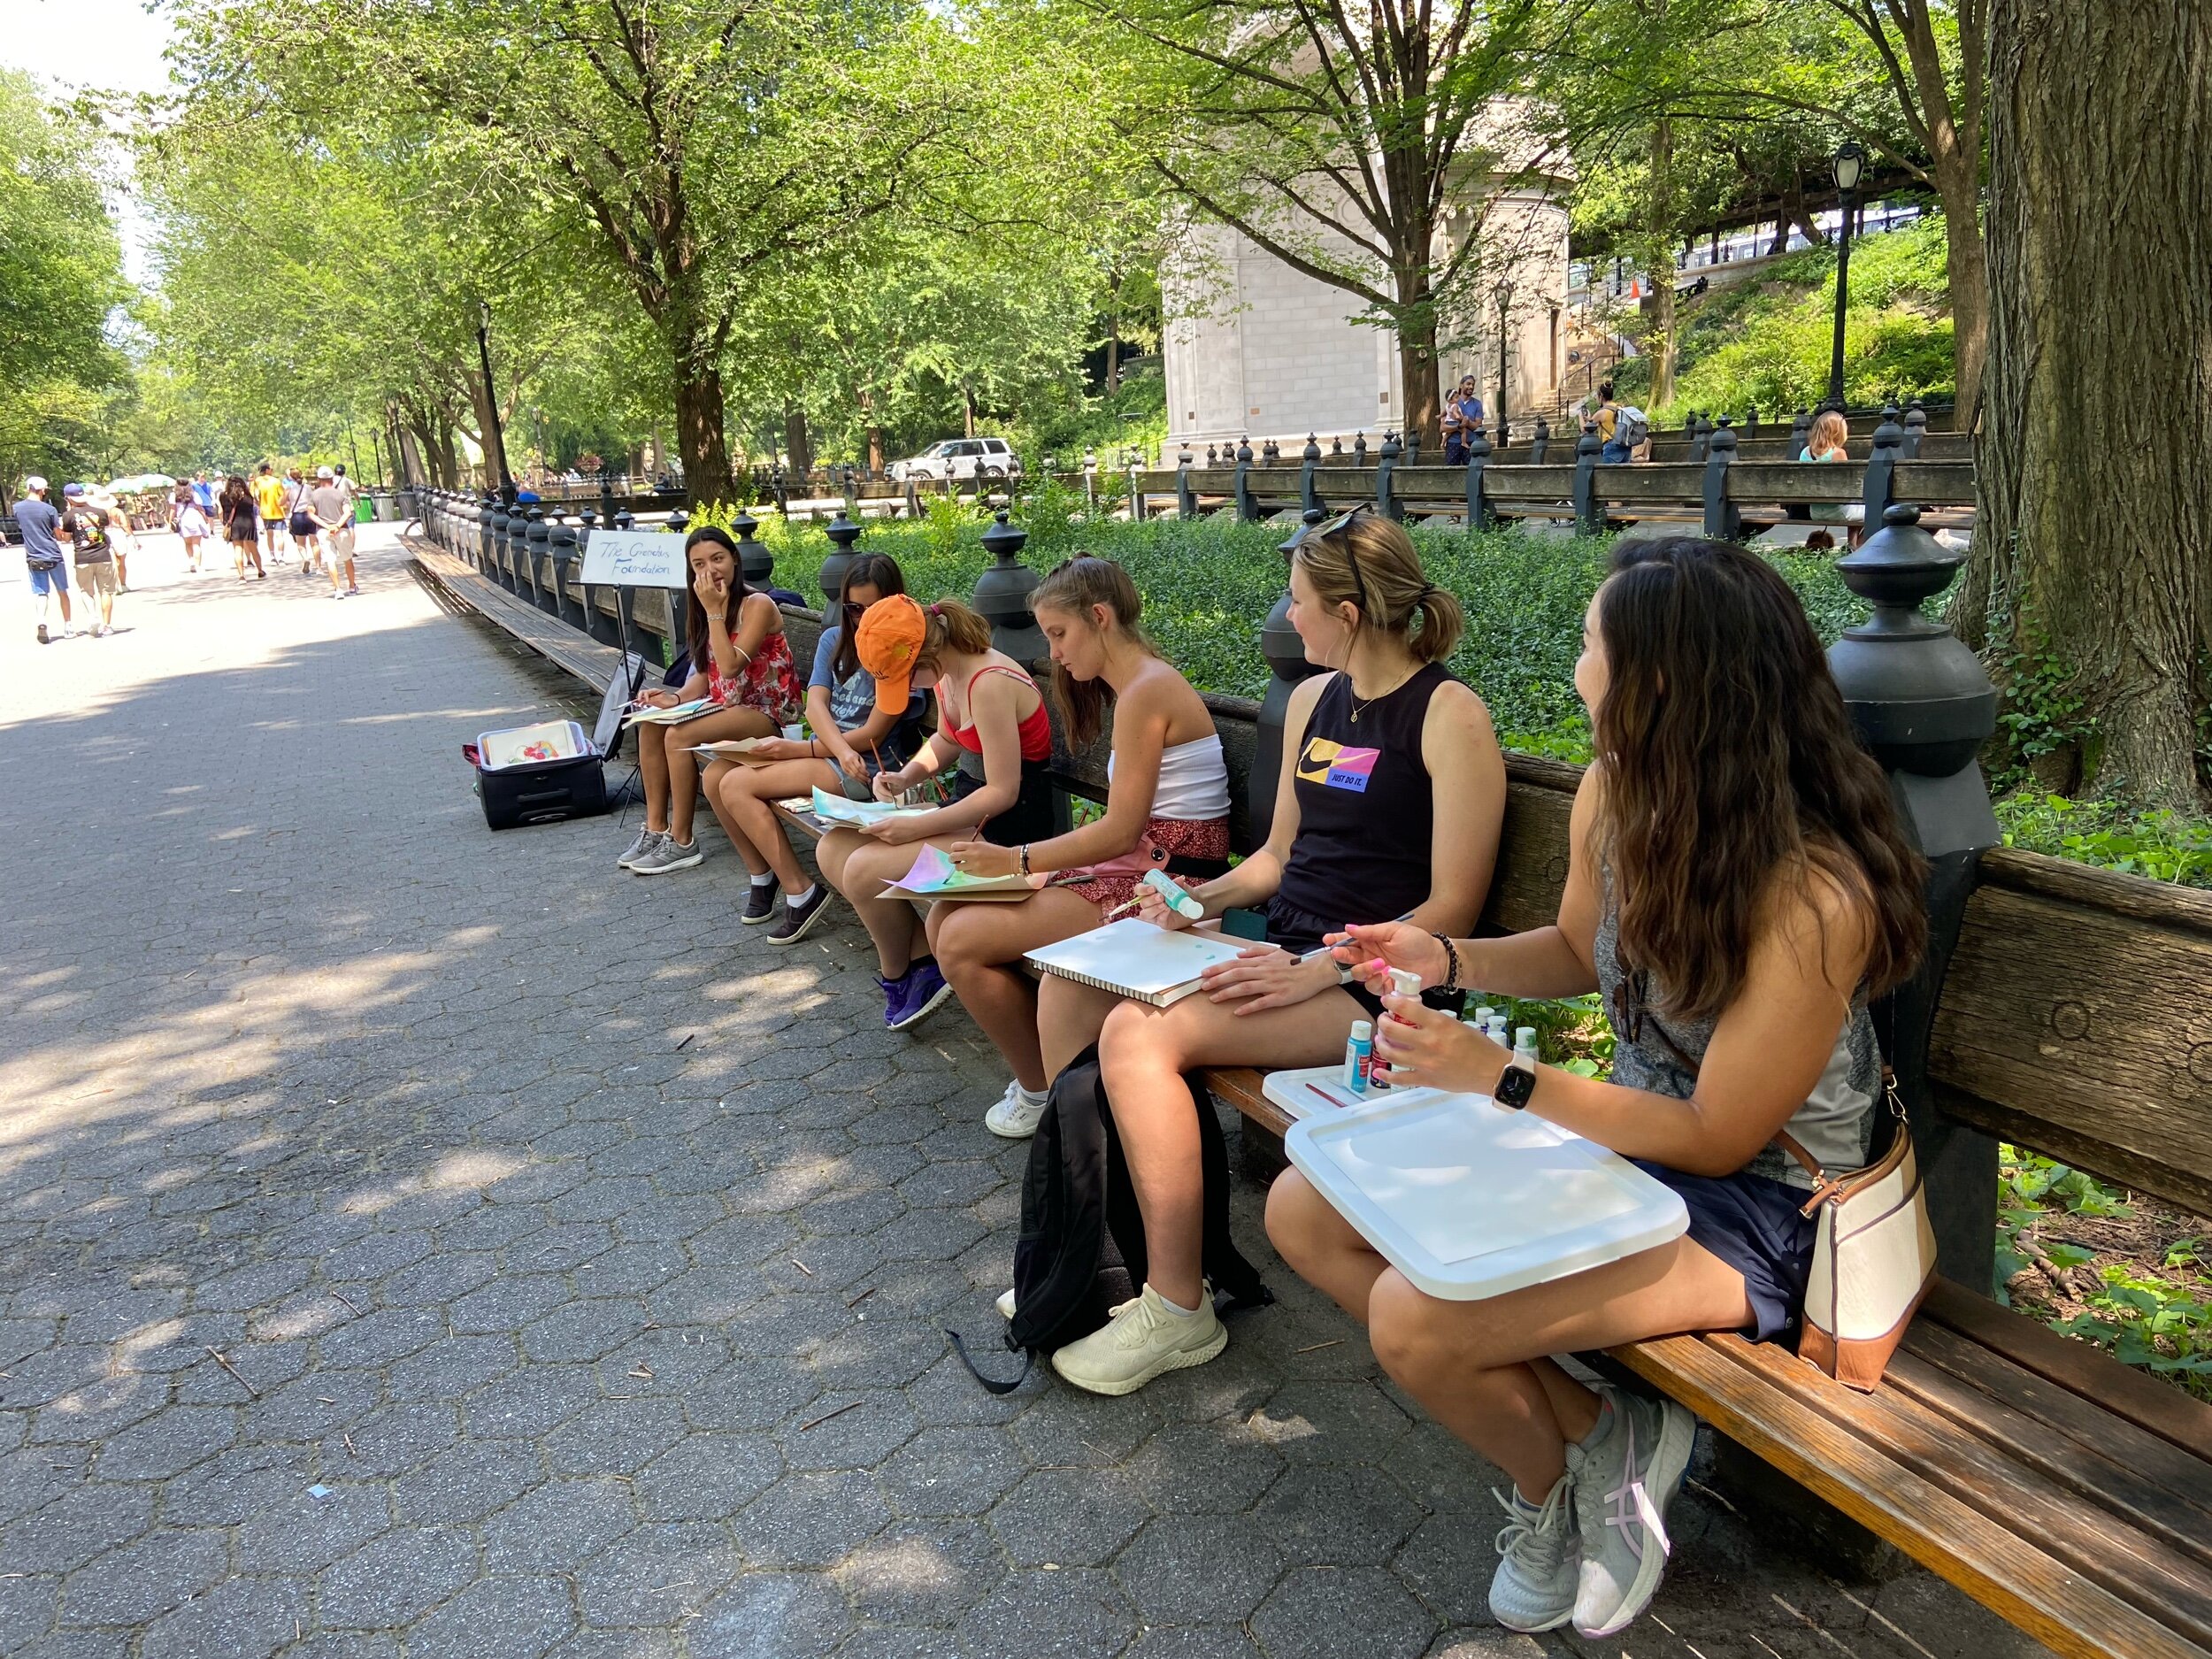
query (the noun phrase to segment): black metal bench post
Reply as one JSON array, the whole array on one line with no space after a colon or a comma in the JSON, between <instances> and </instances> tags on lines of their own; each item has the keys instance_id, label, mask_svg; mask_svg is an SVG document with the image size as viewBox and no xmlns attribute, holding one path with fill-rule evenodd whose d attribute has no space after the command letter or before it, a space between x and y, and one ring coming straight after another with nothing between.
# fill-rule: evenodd
<instances>
[{"instance_id":1,"label":"black metal bench post","mask_svg":"<svg viewBox=\"0 0 2212 1659\"><path fill-rule=\"evenodd\" d=\"M1709 540L1732 542L1740 540L1742 530L1740 511L1728 494L1728 472L1736 458L1739 442L1729 416L1723 415L1708 442L1703 480L1704 534Z\"/></svg>"},{"instance_id":2,"label":"black metal bench post","mask_svg":"<svg viewBox=\"0 0 2212 1659\"><path fill-rule=\"evenodd\" d=\"M498 503L495 496L487 494L480 500L474 514L477 530L472 550L472 560L480 572L488 576L495 576L494 523Z\"/></svg>"},{"instance_id":3,"label":"black metal bench post","mask_svg":"<svg viewBox=\"0 0 2212 1659\"><path fill-rule=\"evenodd\" d=\"M552 581L555 612L562 620L588 633L588 618L576 577L579 542L577 527L561 521L549 527L548 541L548 561Z\"/></svg>"},{"instance_id":4,"label":"black metal bench post","mask_svg":"<svg viewBox=\"0 0 2212 1659\"><path fill-rule=\"evenodd\" d=\"M1047 656L1048 649L1032 612L1030 596L1041 580L1036 571L1018 560L1026 541L1026 531L1012 524L1007 510L1000 509L982 534L982 545L995 561L979 576L973 592L972 607L992 625L993 646L1025 665Z\"/></svg>"},{"instance_id":5,"label":"black metal bench post","mask_svg":"<svg viewBox=\"0 0 2212 1659\"><path fill-rule=\"evenodd\" d=\"M542 507L533 506L527 515L525 551L534 602L541 611L556 615L559 614L559 595L557 586L549 586L551 528Z\"/></svg>"},{"instance_id":6,"label":"black metal bench post","mask_svg":"<svg viewBox=\"0 0 2212 1659\"><path fill-rule=\"evenodd\" d=\"M1996 1141L1988 1134L1952 1119L1938 1107L1928 1076L1930 1035L1937 1002L1982 853L2002 839L1977 757L1995 726L1997 694L1974 652L1944 626L1920 615L1920 604L1948 587L1962 562L1918 526L1918 508L1903 503L1889 507L1878 528L1836 566L1848 587L1873 608L1870 619L1847 631L1828 656L1860 733L1887 772L1909 833L1929 862L1930 944L1920 970L1877 1009L1877 1033L1886 1042L1913 1130L1944 1275L1985 1295L1993 1292L1998 1177Z\"/></svg>"},{"instance_id":7,"label":"black metal bench post","mask_svg":"<svg viewBox=\"0 0 2212 1659\"><path fill-rule=\"evenodd\" d=\"M1376 467L1375 507L1378 513L1394 520L1402 520L1403 510L1394 495L1394 474L1402 451L1394 432L1386 431Z\"/></svg>"},{"instance_id":8,"label":"black metal bench post","mask_svg":"<svg viewBox=\"0 0 2212 1659\"><path fill-rule=\"evenodd\" d=\"M1321 453L1316 436L1310 433L1302 457L1300 492L1302 511L1322 510L1322 503L1318 490L1317 474L1321 459Z\"/></svg>"},{"instance_id":9,"label":"black metal bench post","mask_svg":"<svg viewBox=\"0 0 2212 1659\"><path fill-rule=\"evenodd\" d=\"M1240 442L1235 453L1235 467L1233 476L1233 494L1235 516L1240 522L1254 522L1260 517L1249 487L1248 478L1253 464L1253 452L1248 440Z\"/></svg>"},{"instance_id":10,"label":"black metal bench post","mask_svg":"<svg viewBox=\"0 0 2212 1659\"><path fill-rule=\"evenodd\" d=\"M1177 469L1177 515L1179 519L1189 520L1198 517L1195 493L1189 476L1194 456L1187 445L1179 449Z\"/></svg>"},{"instance_id":11,"label":"black metal bench post","mask_svg":"<svg viewBox=\"0 0 2212 1659\"><path fill-rule=\"evenodd\" d=\"M1864 526L1870 534L1885 521L1885 514L1894 501L1893 470L1901 455L1906 434L1898 419L1899 411L1893 403L1884 407L1881 420L1872 437L1872 450L1864 472Z\"/></svg>"},{"instance_id":12,"label":"black metal bench post","mask_svg":"<svg viewBox=\"0 0 2212 1659\"><path fill-rule=\"evenodd\" d=\"M1465 445L1467 457L1465 480L1466 527L1471 533L1489 531L1496 526L1495 514L1485 492L1485 473L1493 449L1481 424L1478 422Z\"/></svg>"},{"instance_id":13,"label":"black metal bench post","mask_svg":"<svg viewBox=\"0 0 2212 1659\"><path fill-rule=\"evenodd\" d=\"M818 583L828 605L834 607L841 603L845 573L853 558L853 546L862 533L862 526L849 518L841 508L825 528L825 534L833 544L833 551L824 561L818 573Z\"/></svg>"},{"instance_id":14,"label":"black metal bench post","mask_svg":"<svg viewBox=\"0 0 2212 1659\"><path fill-rule=\"evenodd\" d=\"M749 588L765 590L771 584L773 573L773 553L756 538L760 521L747 508L741 508L733 521L741 572Z\"/></svg>"},{"instance_id":15,"label":"black metal bench post","mask_svg":"<svg viewBox=\"0 0 2212 1659\"><path fill-rule=\"evenodd\" d=\"M1594 421L1586 419L1581 435L1577 443L1575 468L1572 487L1572 503L1578 534L1591 535L1602 534L1605 523L1603 506L1596 498L1594 473L1602 450Z\"/></svg>"}]
</instances>

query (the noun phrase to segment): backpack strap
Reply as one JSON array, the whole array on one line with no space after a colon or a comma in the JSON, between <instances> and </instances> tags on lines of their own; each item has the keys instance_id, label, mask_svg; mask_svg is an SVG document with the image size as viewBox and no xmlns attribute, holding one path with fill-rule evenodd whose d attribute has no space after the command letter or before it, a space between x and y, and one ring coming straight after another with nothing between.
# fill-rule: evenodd
<instances>
[{"instance_id":1,"label":"backpack strap","mask_svg":"<svg viewBox=\"0 0 2212 1659\"><path fill-rule=\"evenodd\" d=\"M979 1369L958 1333L949 1329L946 1333L955 1354L978 1383L995 1396L1011 1393L1025 1380L1033 1366L1035 1356L1034 1349L1025 1351L1021 1371L1010 1379L999 1379L987 1377ZM1010 1336L1005 1340L1010 1348L1015 1346Z\"/></svg>"}]
</instances>

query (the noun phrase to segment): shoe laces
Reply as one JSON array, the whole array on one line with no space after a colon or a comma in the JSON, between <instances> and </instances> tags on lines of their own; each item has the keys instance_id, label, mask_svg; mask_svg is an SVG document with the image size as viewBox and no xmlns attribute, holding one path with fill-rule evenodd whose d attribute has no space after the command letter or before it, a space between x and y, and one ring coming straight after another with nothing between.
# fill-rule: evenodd
<instances>
[{"instance_id":1,"label":"shoe laces","mask_svg":"<svg viewBox=\"0 0 2212 1659\"><path fill-rule=\"evenodd\" d=\"M1573 1534L1564 1512L1575 1486L1572 1479L1563 1479L1556 1483L1541 1505L1532 1513L1515 1502L1508 1494L1493 1487L1493 1495L1509 1516L1508 1524L1497 1533L1494 1543L1499 1554L1525 1573L1543 1577L1557 1570Z\"/></svg>"}]
</instances>

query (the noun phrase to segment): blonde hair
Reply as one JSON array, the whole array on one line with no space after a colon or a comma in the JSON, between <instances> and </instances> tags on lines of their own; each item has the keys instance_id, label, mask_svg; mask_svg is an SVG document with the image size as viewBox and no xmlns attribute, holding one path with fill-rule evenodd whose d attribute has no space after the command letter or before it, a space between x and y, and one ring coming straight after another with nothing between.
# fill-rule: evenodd
<instances>
[{"instance_id":1,"label":"blonde hair","mask_svg":"<svg viewBox=\"0 0 2212 1659\"><path fill-rule=\"evenodd\" d=\"M1292 556L1293 565L1304 572L1320 600L1330 608L1348 603L1359 612L1360 626L1400 637L1417 662L1436 662L1448 658L1464 632L1464 614L1455 595L1428 581L1413 543L1402 526L1380 514L1360 511L1333 534L1302 538Z\"/></svg>"},{"instance_id":2,"label":"blonde hair","mask_svg":"<svg viewBox=\"0 0 2212 1659\"><path fill-rule=\"evenodd\" d=\"M1080 554L1054 569L1032 594L1032 612L1048 607L1091 624L1093 607L1104 607L1113 617L1113 624L1148 655L1159 654L1140 629L1142 597L1128 572L1115 561ZM1102 730L1115 694L1105 680L1077 680L1056 661L1053 666L1053 687L1072 748L1079 752L1095 741Z\"/></svg>"},{"instance_id":3,"label":"blonde hair","mask_svg":"<svg viewBox=\"0 0 2212 1659\"><path fill-rule=\"evenodd\" d=\"M990 624L972 609L956 599L945 599L922 606L926 619L926 635L916 657L940 670L947 651L967 656L983 655L994 648Z\"/></svg>"},{"instance_id":4,"label":"blonde hair","mask_svg":"<svg viewBox=\"0 0 2212 1659\"><path fill-rule=\"evenodd\" d=\"M1830 409L1822 411L1813 422L1809 431L1806 446L1808 451L1816 461L1832 450L1847 449L1848 422L1841 411Z\"/></svg>"}]
</instances>

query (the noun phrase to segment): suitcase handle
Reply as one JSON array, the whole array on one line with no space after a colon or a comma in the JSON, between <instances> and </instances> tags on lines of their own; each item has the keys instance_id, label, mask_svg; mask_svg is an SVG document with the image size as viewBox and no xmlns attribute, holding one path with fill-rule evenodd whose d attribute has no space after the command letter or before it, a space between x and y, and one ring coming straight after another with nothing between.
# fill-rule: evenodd
<instances>
[{"instance_id":1,"label":"suitcase handle","mask_svg":"<svg viewBox=\"0 0 2212 1659\"><path fill-rule=\"evenodd\" d=\"M518 795L515 799L515 804L519 807L526 807L536 804L553 803L564 803L569 800L570 793L566 788Z\"/></svg>"}]
</instances>

